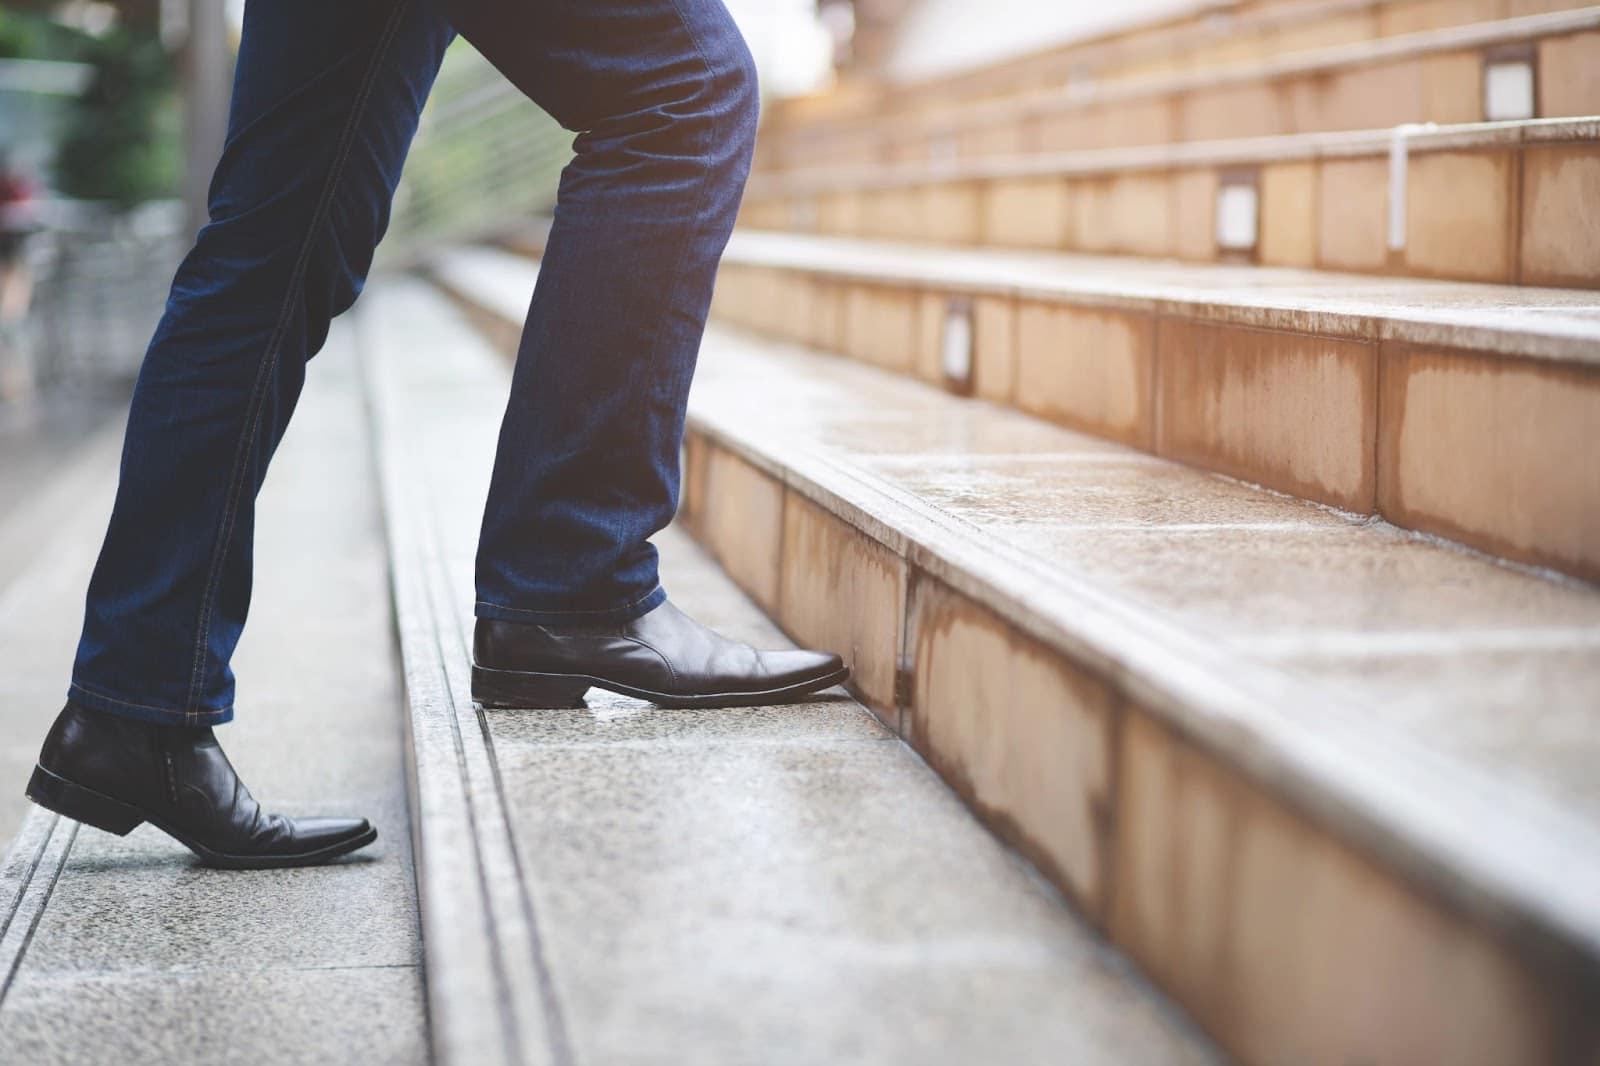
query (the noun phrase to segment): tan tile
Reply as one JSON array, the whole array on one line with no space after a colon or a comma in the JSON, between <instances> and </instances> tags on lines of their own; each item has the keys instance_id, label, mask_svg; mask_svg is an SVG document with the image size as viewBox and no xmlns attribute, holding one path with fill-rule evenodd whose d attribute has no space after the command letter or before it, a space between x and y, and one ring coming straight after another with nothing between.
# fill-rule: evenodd
<instances>
[{"instance_id":1,"label":"tan tile","mask_svg":"<svg viewBox=\"0 0 1600 1066\"><path fill-rule=\"evenodd\" d=\"M771 320L773 329L783 338L800 343L805 343L810 335L815 314L813 300L816 284L812 275L799 271L783 272L779 295L779 301Z\"/></svg>"},{"instance_id":2,"label":"tan tile","mask_svg":"<svg viewBox=\"0 0 1600 1066\"><path fill-rule=\"evenodd\" d=\"M1538 46L1538 89L1540 117L1562 117L1600 114L1600 30L1541 40Z\"/></svg>"},{"instance_id":3,"label":"tan tile","mask_svg":"<svg viewBox=\"0 0 1600 1066\"><path fill-rule=\"evenodd\" d=\"M984 199L983 238L986 243L999 246L1063 248L1067 222L1067 185L1062 179L1045 177L994 181L989 185Z\"/></svg>"},{"instance_id":4,"label":"tan tile","mask_svg":"<svg viewBox=\"0 0 1600 1066\"><path fill-rule=\"evenodd\" d=\"M902 560L882 545L792 491L786 496L778 620L799 644L841 653L853 670L852 687L876 711L892 720L895 712L895 681L904 604L905 568Z\"/></svg>"},{"instance_id":5,"label":"tan tile","mask_svg":"<svg viewBox=\"0 0 1600 1066\"><path fill-rule=\"evenodd\" d=\"M843 353L846 348L845 340L847 289L843 283L818 275L812 275L812 316L809 331L804 341L811 346L825 351Z\"/></svg>"},{"instance_id":6,"label":"tan tile","mask_svg":"<svg viewBox=\"0 0 1600 1066\"><path fill-rule=\"evenodd\" d=\"M1271 84L1251 82L1183 93L1178 99L1178 133L1181 140L1195 141L1257 136L1271 136L1291 132L1285 126L1279 94Z\"/></svg>"},{"instance_id":7,"label":"tan tile","mask_svg":"<svg viewBox=\"0 0 1600 1066\"><path fill-rule=\"evenodd\" d=\"M1492 937L1442 908L1140 711L1126 710L1122 727L1116 804L1115 891L1110 920L1111 935L1246 1066L1337 1066L1357 1062L1406 1062L1480 1066L1557 1061L1564 1032L1549 985Z\"/></svg>"},{"instance_id":8,"label":"tan tile","mask_svg":"<svg viewBox=\"0 0 1600 1066\"><path fill-rule=\"evenodd\" d=\"M1123 254L1150 256L1168 256L1173 252L1175 203L1168 177L1160 173L1132 173L1110 179L1107 203L1109 215L1106 221L1112 231L1110 250Z\"/></svg>"},{"instance_id":9,"label":"tan tile","mask_svg":"<svg viewBox=\"0 0 1600 1066\"><path fill-rule=\"evenodd\" d=\"M973 391L978 397L1008 403L1014 395L1016 368L1016 310L1013 301L1004 297L980 296L974 301L973 318Z\"/></svg>"},{"instance_id":10,"label":"tan tile","mask_svg":"<svg viewBox=\"0 0 1600 1066\"><path fill-rule=\"evenodd\" d=\"M1089 114L1090 131L1088 147L1134 146L1169 143L1177 136L1177 109L1171 98L1157 97L1143 100L1128 100L1094 109Z\"/></svg>"},{"instance_id":11,"label":"tan tile","mask_svg":"<svg viewBox=\"0 0 1600 1066\"><path fill-rule=\"evenodd\" d=\"M1440 29L1473 23L1493 21L1503 17L1504 0L1421 0L1421 2L1378 4L1376 11L1380 35L1386 36Z\"/></svg>"},{"instance_id":12,"label":"tan tile","mask_svg":"<svg viewBox=\"0 0 1600 1066\"><path fill-rule=\"evenodd\" d=\"M915 238L943 243L976 244L980 238L982 219L980 191L976 183L963 182L959 183L933 183L918 190L918 210L921 221Z\"/></svg>"},{"instance_id":13,"label":"tan tile","mask_svg":"<svg viewBox=\"0 0 1600 1066\"><path fill-rule=\"evenodd\" d=\"M1382 418L1379 441L1379 501L1382 512L1398 524L1457 538L1496 554L1558 568L1592 580L1600 579L1600 420L1600 371L1540 362L1494 359L1469 353L1432 352L1386 347L1380 403Z\"/></svg>"},{"instance_id":14,"label":"tan tile","mask_svg":"<svg viewBox=\"0 0 1600 1066\"><path fill-rule=\"evenodd\" d=\"M1483 65L1482 53L1477 52L1458 52L1423 57L1421 61L1420 102L1420 121L1446 124L1479 122L1484 120Z\"/></svg>"},{"instance_id":15,"label":"tan tile","mask_svg":"<svg viewBox=\"0 0 1600 1066\"><path fill-rule=\"evenodd\" d=\"M846 290L845 352L853 357L891 370L906 371L911 369L915 358L918 303L915 293L909 290L851 282Z\"/></svg>"},{"instance_id":16,"label":"tan tile","mask_svg":"<svg viewBox=\"0 0 1600 1066\"><path fill-rule=\"evenodd\" d=\"M1018 309L1016 394L1018 406L1027 411L1099 435L1148 449L1153 439L1153 415L1151 410L1153 362L1153 327L1149 319L1131 314L1022 301Z\"/></svg>"},{"instance_id":17,"label":"tan tile","mask_svg":"<svg viewBox=\"0 0 1600 1066\"><path fill-rule=\"evenodd\" d=\"M1071 151L1105 146L1099 143L1099 125L1093 108L1080 107L1043 114L1036 122L1039 149L1046 152Z\"/></svg>"},{"instance_id":18,"label":"tan tile","mask_svg":"<svg viewBox=\"0 0 1600 1066\"><path fill-rule=\"evenodd\" d=\"M1180 258L1202 261L1213 260L1217 254L1215 226L1218 185L1216 171L1210 167L1179 172L1173 179L1175 204L1174 237L1171 252Z\"/></svg>"},{"instance_id":19,"label":"tan tile","mask_svg":"<svg viewBox=\"0 0 1600 1066\"><path fill-rule=\"evenodd\" d=\"M1600 149L1591 144L1565 146L1531 147L1524 149L1521 225L1521 259L1519 280L1522 284L1600 286Z\"/></svg>"},{"instance_id":20,"label":"tan tile","mask_svg":"<svg viewBox=\"0 0 1600 1066\"><path fill-rule=\"evenodd\" d=\"M1158 453L1293 494L1360 512L1374 509L1373 453L1375 434L1376 367L1373 347L1359 342L1216 325L1162 321L1158 333L1157 410L1156 443Z\"/></svg>"},{"instance_id":21,"label":"tan tile","mask_svg":"<svg viewBox=\"0 0 1600 1066\"><path fill-rule=\"evenodd\" d=\"M1010 627L995 613L929 579L917 582L912 615L914 687L901 724L907 738L995 830L1013 842L1095 919L1103 913L1115 696L1103 683L1074 669L1060 656Z\"/></svg>"},{"instance_id":22,"label":"tan tile","mask_svg":"<svg viewBox=\"0 0 1600 1066\"><path fill-rule=\"evenodd\" d=\"M1110 252L1118 250L1118 233L1112 211L1113 180L1107 178L1094 177L1080 179L1073 182L1069 199L1069 222L1075 250L1086 252Z\"/></svg>"},{"instance_id":23,"label":"tan tile","mask_svg":"<svg viewBox=\"0 0 1600 1066\"><path fill-rule=\"evenodd\" d=\"M1378 21L1380 8L1330 16L1305 23L1293 22L1272 32L1270 54L1276 56L1369 40L1379 36Z\"/></svg>"},{"instance_id":24,"label":"tan tile","mask_svg":"<svg viewBox=\"0 0 1600 1066\"><path fill-rule=\"evenodd\" d=\"M1509 151L1479 152L1430 152L1413 154L1408 164L1405 261L1412 271L1427 275L1506 283L1512 282L1512 195L1513 157Z\"/></svg>"},{"instance_id":25,"label":"tan tile","mask_svg":"<svg viewBox=\"0 0 1600 1066\"><path fill-rule=\"evenodd\" d=\"M1388 262L1387 234L1388 224L1388 164L1385 158L1369 159L1331 159L1322 161L1318 192L1319 263L1323 268L1372 271L1384 268Z\"/></svg>"},{"instance_id":26,"label":"tan tile","mask_svg":"<svg viewBox=\"0 0 1600 1066\"><path fill-rule=\"evenodd\" d=\"M698 506L699 535L736 583L766 611L777 610L782 537L784 530L784 488L781 482L720 447L710 446L705 453L703 480L703 497Z\"/></svg>"},{"instance_id":27,"label":"tan tile","mask_svg":"<svg viewBox=\"0 0 1600 1066\"><path fill-rule=\"evenodd\" d=\"M863 210L862 233L871 238L891 240L903 240L916 239L920 223L917 198L913 189L900 187L871 190L863 194Z\"/></svg>"},{"instance_id":28,"label":"tan tile","mask_svg":"<svg viewBox=\"0 0 1600 1066\"><path fill-rule=\"evenodd\" d=\"M818 228L821 233L840 236L863 236L863 208L861 195L853 191L827 193L819 199L818 212Z\"/></svg>"},{"instance_id":29,"label":"tan tile","mask_svg":"<svg viewBox=\"0 0 1600 1066\"><path fill-rule=\"evenodd\" d=\"M1258 256L1262 264L1280 266L1311 267L1316 263L1318 224L1317 166L1311 162L1270 164L1261 168L1259 185L1260 205Z\"/></svg>"},{"instance_id":30,"label":"tan tile","mask_svg":"<svg viewBox=\"0 0 1600 1066\"><path fill-rule=\"evenodd\" d=\"M922 292L918 300L917 350L913 370L917 377L932 383L942 382L944 376L943 365L943 339L950 298L947 294L936 292Z\"/></svg>"},{"instance_id":31,"label":"tan tile","mask_svg":"<svg viewBox=\"0 0 1600 1066\"><path fill-rule=\"evenodd\" d=\"M961 158L981 158L987 156L1020 154L1029 150L1022 120L1014 117L963 129L956 136L957 155Z\"/></svg>"},{"instance_id":32,"label":"tan tile","mask_svg":"<svg viewBox=\"0 0 1600 1066\"><path fill-rule=\"evenodd\" d=\"M1421 61L1415 57L1385 63L1355 67L1315 79L1299 79L1300 86L1290 97L1297 102L1295 112L1297 132L1308 132L1379 128L1421 120Z\"/></svg>"}]
</instances>

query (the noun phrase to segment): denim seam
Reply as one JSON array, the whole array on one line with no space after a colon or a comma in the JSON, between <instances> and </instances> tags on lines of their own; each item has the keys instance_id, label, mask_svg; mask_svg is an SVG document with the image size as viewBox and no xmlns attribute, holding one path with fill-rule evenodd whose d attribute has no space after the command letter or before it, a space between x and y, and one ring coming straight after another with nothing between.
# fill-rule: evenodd
<instances>
[{"instance_id":1,"label":"denim seam","mask_svg":"<svg viewBox=\"0 0 1600 1066\"><path fill-rule=\"evenodd\" d=\"M202 596L193 667L183 715L195 719L210 713L194 709L205 677L203 666L220 574L237 516L248 456L252 445L258 436L266 387L277 364L297 293L303 282L320 229L330 213L339 182L357 140L356 134L380 72L410 4L405 2L396 5L375 48L342 133L341 140L307 229L307 234L289 280L284 302L256 375L246 406L246 427L241 433L227 491L225 507Z\"/></svg>"},{"instance_id":2,"label":"denim seam","mask_svg":"<svg viewBox=\"0 0 1600 1066\"><path fill-rule=\"evenodd\" d=\"M97 699L128 707L174 715L182 715L186 718L205 718L223 715L233 710L233 704L221 709L198 711L194 712L133 702L106 694L74 679L69 686Z\"/></svg>"},{"instance_id":3,"label":"denim seam","mask_svg":"<svg viewBox=\"0 0 1600 1066\"><path fill-rule=\"evenodd\" d=\"M609 608L582 610L545 610L516 608L493 603L482 599L475 600L475 605L522 614L539 615L588 616L613 613L630 609L646 601L660 591L662 586L658 583L646 594L628 603Z\"/></svg>"}]
</instances>

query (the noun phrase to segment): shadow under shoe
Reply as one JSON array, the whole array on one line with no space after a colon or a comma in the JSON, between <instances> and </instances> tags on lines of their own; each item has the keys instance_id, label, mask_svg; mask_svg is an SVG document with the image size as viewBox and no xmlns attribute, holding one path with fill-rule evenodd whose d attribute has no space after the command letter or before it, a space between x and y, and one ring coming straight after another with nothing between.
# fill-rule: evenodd
<instances>
[{"instance_id":1,"label":"shadow under shoe","mask_svg":"<svg viewBox=\"0 0 1600 1066\"><path fill-rule=\"evenodd\" d=\"M790 701L848 680L850 671L839 655L801 650L763 651L719 635L665 601L644 615L628 621L561 628L478 618L475 626L472 695L485 708L552 708L580 706L586 689L596 687L670 707L742 707Z\"/></svg>"},{"instance_id":2,"label":"shadow under shoe","mask_svg":"<svg viewBox=\"0 0 1600 1066\"><path fill-rule=\"evenodd\" d=\"M96 828L123 836L146 820L188 847L207 865L238 869L286 867L321 863L370 844L378 834L367 820L346 818L292 818L263 811L238 777L209 727L162 726L92 711L67 702L47 736L25 794L38 805Z\"/></svg>"}]
</instances>

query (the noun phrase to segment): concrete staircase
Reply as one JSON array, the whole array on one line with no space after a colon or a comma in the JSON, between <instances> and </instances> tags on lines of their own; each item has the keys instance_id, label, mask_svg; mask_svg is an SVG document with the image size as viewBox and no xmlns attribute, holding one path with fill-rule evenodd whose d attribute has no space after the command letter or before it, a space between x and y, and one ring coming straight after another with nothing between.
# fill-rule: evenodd
<instances>
[{"instance_id":1,"label":"concrete staircase","mask_svg":"<svg viewBox=\"0 0 1600 1066\"><path fill-rule=\"evenodd\" d=\"M1242 1062L1590 1062L1600 1045L1591 1010L1600 971L1600 801L1590 769L1600 754L1600 599L1589 586L1506 565L1350 512L1317 506L939 389L902 374L721 327L708 338L692 403L683 522L795 639L849 650L856 696L927 758L987 822L1037 863L1100 932L1126 951ZM437 278L503 338L514 338L536 267L504 251L455 252L436 263Z\"/></svg>"},{"instance_id":2,"label":"concrete staircase","mask_svg":"<svg viewBox=\"0 0 1600 1066\"><path fill-rule=\"evenodd\" d=\"M1252 28L1236 54L1181 20L923 86L784 105L764 128L760 170L725 261L691 410L682 524L793 639L847 650L857 668L852 691L1234 1058L1243 1063L1600 1063L1600 842L1600 453L1600 264L1600 158L1594 141L1600 11L1394 4L1369 5L1341 31L1337 6L1269 4L1229 16ZM439 257L432 275L488 336L509 349L524 315L543 235L536 229ZM1303 18L1304 47L1261 53L1259 35ZM1105 73L1074 80L1071 55Z\"/></svg>"},{"instance_id":3,"label":"concrete staircase","mask_svg":"<svg viewBox=\"0 0 1600 1066\"><path fill-rule=\"evenodd\" d=\"M469 694L473 549L510 367L437 292L404 279L371 287L361 317L407 695L418 878L433 1049L439 1063L888 1063L1222 1063L1225 1058L974 818L884 724L843 694L768 710L667 711L592 692L588 708L562 711L477 711ZM658 539L673 600L722 631L778 647L785 638L677 526ZM500 278L526 303L524 273Z\"/></svg>"}]
</instances>

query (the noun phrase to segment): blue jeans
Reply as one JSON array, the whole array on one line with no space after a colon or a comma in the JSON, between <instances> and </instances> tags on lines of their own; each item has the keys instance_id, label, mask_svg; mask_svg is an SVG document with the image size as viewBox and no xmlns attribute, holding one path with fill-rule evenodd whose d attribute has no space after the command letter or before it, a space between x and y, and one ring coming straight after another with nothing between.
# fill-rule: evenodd
<instances>
[{"instance_id":1,"label":"blue jeans","mask_svg":"<svg viewBox=\"0 0 1600 1066\"><path fill-rule=\"evenodd\" d=\"M209 219L180 268L134 392L113 516L90 586L69 698L87 707L157 723L214 725L232 718L235 684L228 664L246 620L251 588L255 497L331 320L355 302L387 222L391 197L442 55L458 30L521 91L577 134L518 354L482 526L476 574L476 613L482 617L549 624L623 620L643 614L665 599L650 538L676 511L685 405L716 271L747 177L758 109L754 66L720 0L252 0L247 6L227 141L211 187Z\"/></svg>"}]
</instances>

